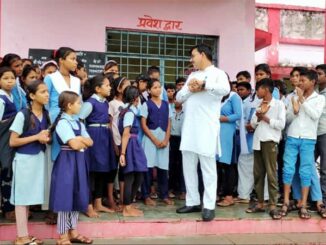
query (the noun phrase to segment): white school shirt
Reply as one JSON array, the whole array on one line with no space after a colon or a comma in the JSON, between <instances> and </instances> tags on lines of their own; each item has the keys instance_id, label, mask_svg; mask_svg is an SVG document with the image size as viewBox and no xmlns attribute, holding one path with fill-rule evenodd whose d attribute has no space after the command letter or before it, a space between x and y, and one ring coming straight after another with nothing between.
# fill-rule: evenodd
<instances>
[{"instance_id":1,"label":"white school shirt","mask_svg":"<svg viewBox=\"0 0 326 245\"><path fill-rule=\"evenodd\" d=\"M281 138L283 128L284 130L286 119L286 112L284 103L282 101L272 98L269 104L270 108L266 113L266 116L270 119L270 123L263 121L258 122L256 114L254 114L251 120L251 125L255 130L253 138L253 150L260 150L260 142L264 142L271 141L278 143Z\"/></svg>"},{"instance_id":2,"label":"white school shirt","mask_svg":"<svg viewBox=\"0 0 326 245\"><path fill-rule=\"evenodd\" d=\"M318 136L326 134L326 88L323 89L323 90L318 93L323 96L324 96L325 100L325 103L323 111L321 116L319 120L319 122L317 134Z\"/></svg>"},{"instance_id":3,"label":"white school shirt","mask_svg":"<svg viewBox=\"0 0 326 245\"><path fill-rule=\"evenodd\" d=\"M289 137L309 139L315 140L317 137L317 130L319 119L323 111L325 103L325 99L324 96L320 95L314 91L301 105L299 111L297 115L294 114L293 109L292 103L289 103L289 106L287 110L286 118L289 125L287 134ZM295 95L295 99L299 99L297 95Z\"/></svg>"},{"instance_id":4,"label":"white school shirt","mask_svg":"<svg viewBox=\"0 0 326 245\"><path fill-rule=\"evenodd\" d=\"M184 120L182 130L180 150L183 151L189 151L201 155L215 158L216 154L221 155L221 150L219 138L220 124L219 120L220 116L221 104L222 97L228 94L230 90L228 79L225 72L211 65L204 70L196 71L191 73L182 89L177 93L176 97L177 101L184 104ZM188 85L189 81L194 78L206 81L205 90L200 92L193 93L189 91Z\"/></svg>"}]
</instances>

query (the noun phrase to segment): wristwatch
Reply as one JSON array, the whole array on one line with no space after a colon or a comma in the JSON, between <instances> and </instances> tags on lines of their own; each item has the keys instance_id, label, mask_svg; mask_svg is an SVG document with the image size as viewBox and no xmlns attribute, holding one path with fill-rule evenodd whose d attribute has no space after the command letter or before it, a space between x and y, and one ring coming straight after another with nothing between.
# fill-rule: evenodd
<instances>
[{"instance_id":1,"label":"wristwatch","mask_svg":"<svg viewBox=\"0 0 326 245\"><path fill-rule=\"evenodd\" d=\"M203 84L202 84L201 88L203 91L206 87L206 80L203 80Z\"/></svg>"}]
</instances>

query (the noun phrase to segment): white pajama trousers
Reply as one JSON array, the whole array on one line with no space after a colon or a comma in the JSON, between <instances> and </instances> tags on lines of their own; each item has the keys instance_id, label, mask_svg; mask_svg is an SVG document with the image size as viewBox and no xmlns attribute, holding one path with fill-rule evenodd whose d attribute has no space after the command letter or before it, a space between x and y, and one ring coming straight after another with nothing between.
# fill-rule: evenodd
<instances>
[{"instance_id":1,"label":"white pajama trousers","mask_svg":"<svg viewBox=\"0 0 326 245\"><path fill-rule=\"evenodd\" d=\"M217 178L216 161L214 157L209 157L197 154L193 152L187 151L182 151L183 161L183 170L186 188L186 206L195 206L201 204L199 191L198 190L198 174L197 170L198 162L199 160L203 178L204 186L203 207L207 209L214 210L216 204L217 182Z\"/></svg>"},{"instance_id":2,"label":"white pajama trousers","mask_svg":"<svg viewBox=\"0 0 326 245\"><path fill-rule=\"evenodd\" d=\"M250 199L250 195L254 188L254 177L253 172L254 158L253 154L240 154L238 161L238 186L237 190L239 195L239 198L244 199ZM264 194L264 200L268 200L269 199L268 188L267 180L267 176L265 177Z\"/></svg>"}]
</instances>

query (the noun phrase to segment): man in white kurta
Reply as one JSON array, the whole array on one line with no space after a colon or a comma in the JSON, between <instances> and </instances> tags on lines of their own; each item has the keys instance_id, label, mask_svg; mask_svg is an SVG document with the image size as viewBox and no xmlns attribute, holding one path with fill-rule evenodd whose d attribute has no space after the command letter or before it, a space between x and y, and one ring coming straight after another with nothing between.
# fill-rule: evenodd
<instances>
[{"instance_id":1,"label":"man in white kurta","mask_svg":"<svg viewBox=\"0 0 326 245\"><path fill-rule=\"evenodd\" d=\"M191 73L188 78L184 87L178 92L176 97L177 101L183 103L185 112L180 149L183 156L183 169L186 187L186 205L176 211L180 213L200 212L200 196L198 190L198 179L197 166L199 160L203 177L205 192L204 190L202 217L204 221L209 221L215 218L215 208L217 184L216 162L215 160L216 154L221 155L219 140L220 122L219 122L221 102L222 97L226 95L230 92L230 87L226 73L212 65L211 52L210 48L203 44L199 44L191 50L191 61L198 71Z\"/></svg>"}]
</instances>

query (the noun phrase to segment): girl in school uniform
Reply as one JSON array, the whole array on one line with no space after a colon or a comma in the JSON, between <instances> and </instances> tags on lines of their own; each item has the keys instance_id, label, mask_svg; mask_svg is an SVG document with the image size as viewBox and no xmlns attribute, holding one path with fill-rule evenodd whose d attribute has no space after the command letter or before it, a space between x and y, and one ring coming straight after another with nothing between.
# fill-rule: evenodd
<instances>
[{"instance_id":1,"label":"girl in school uniform","mask_svg":"<svg viewBox=\"0 0 326 245\"><path fill-rule=\"evenodd\" d=\"M33 205L43 204L44 200L44 176L46 160L45 155L45 146L50 140L50 136L48 128L50 124L48 113L43 106L48 103L49 97L48 91L46 85L41 80L36 80L29 84L26 88L28 92L28 98L31 102L30 115L30 125L27 131L23 132L25 117L21 111L17 114L13 123L10 128L11 133L10 140L10 146L15 148L16 152L13 164L13 178L10 201L15 207L17 231L17 238L14 244L42 244L42 241L29 235L28 231L27 222L28 206Z\"/></svg>"},{"instance_id":2,"label":"girl in school uniform","mask_svg":"<svg viewBox=\"0 0 326 245\"><path fill-rule=\"evenodd\" d=\"M169 158L169 144L171 124L171 114L170 114L168 102L162 100L160 96L162 88L159 80L155 79L151 79L148 83L148 91L150 95L150 99L141 106L141 125L144 132L142 143L147 160L149 170L145 176L145 181L144 179L142 194L146 205L156 205L155 201L150 198L151 179L153 167L157 167L157 175L159 194L159 198L168 205L174 205L173 201L168 198L168 180Z\"/></svg>"},{"instance_id":3,"label":"girl in school uniform","mask_svg":"<svg viewBox=\"0 0 326 245\"><path fill-rule=\"evenodd\" d=\"M60 111L58 100L60 94L65 91L72 91L81 96L81 84L80 80L76 77L70 74L75 71L77 67L77 59L76 52L72 49L68 47L61 47L54 52L54 58L58 66L58 70L55 72L46 76L44 79L49 91L49 102L47 108L49 112L51 123L53 123ZM50 184L51 180L50 180L53 164L58 155L60 150L60 146L58 142L56 137L52 137L51 149L48 150L50 155L48 158L46 186L47 186L46 195L46 201L42 208L45 210L48 209L48 200ZM48 212L45 218L47 224L55 224L57 219L55 214Z\"/></svg>"},{"instance_id":4,"label":"girl in school uniform","mask_svg":"<svg viewBox=\"0 0 326 245\"><path fill-rule=\"evenodd\" d=\"M21 80L21 85L24 91L27 93L27 86L32 82L38 79L37 73L35 67L34 67L30 65L25 65L25 66L22 73Z\"/></svg>"},{"instance_id":5,"label":"girl in school uniform","mask_svg":"<svg viewBox=\"0 0 326 245\"><path fill-rule=\"evenodd\" d=\"M91 244L92 240L77 233L77 226L79 211L85 212L88 207L89 198L88 177L88 168L85 159L84 152L86 148L92 146L93 142L89 136L83 124L76 118L81 108L81 99L77 93L70 91L63 91L59 97L59 102L60 112L55 121L51 130L55 132L55 136L60 144L60 152L54 163L51 179L50 196L50 209L58 213L57 228L60 237L57 241L57 244L70 244L74 242Z\"/></svg>"},{"instance_id":6,"label":"girl in school uniform","mask_svg":"<svg viewBox=\"0 0 326 245\"><path fill-rule=\"evenodd\" d=\"M8 119L16 115L17 111L13 99L12 91L14 87L16 82L15 79L15 74L13 70L11 68L7 67L1 67L0 70L0 121Z\"/></svg>"},{"instance_id":7,"label":"girl in school uniform","mask_svg":"<svg viewBox=\"0 0 326 245\"><path fill-rule=\"evenodd\" d=\"M14 72L16 77L16 83L12 91L13 100L17 110L18 111L22 109L27 107L27 103L26 94L22 88L20 82L20 78L22 74L23 67L22 64L22 60L20 56L16 54L10 53L4 56L2 61L0 65L2 67L7 67L11 68Z\"/></svg>"},{"instance_id":8,"label":"girl in school uniform","mask_svg":"<svg viewBox=\"0 0 326 245\"><path fill-rule=\"evenodd\" d=\"M109 76L113 78L112 79L111 85L112 89L110 97L113 98L109 103L109 114L111 118L112 124L112 130L113 138L115 146L115 150L117 161L119 160L121 143L121 136L119 131L118 126L119 115L121 110L124 106L124 104L122 100L123 96L123 93L126 87L130 86L130 82L127 78L123 77L118 77L114 79L113 76ZM123 176L124 176L122 172L118 171L119 186L120 192L120 198L119 203L122 204L123 202L123 195L124 191L123 186L124 188ZM122 210L118 207L117 207L116 211L120 211Z\"/></svg>"},{"instance_id":9,"label":"girl in school uniform","mask_svg":"<svg viewBox=\"0 0 326 245\"><path fill-rule=\"evenodd\" d=\"M94 192L93 196L94 202L94 211L93 208L88 210L88 214L90 217L94 217L98 216L96 212L113 212L116 207L113 195L113 185L117 171L117 163L114 151L109 114L108 115L109 107L107 99L106 99L110 94L111 89L109 80L103 75L98 75L86 81L84 88L83 95L85 102L82 107L79 117L84 120L85 118L87 130L94 143L95 144L86 151L88 165L91 173L91 183L94 183ZM110 209L102 205L102 198L106 196L108 193L109 205Z\"/></svg>"},{"instance_id":10,"label":"girl in school uniform","mask_svg":"<svg viewBox=\"0 0 326 245\"><path fill-rule=\"evenodd\" d=\"M237 125L236 122L241 119L242 113L242 102L240 97L236 92L231 91L229 95L225 96L222 100L221 113L220 120L221 124L220 133L222 156L217 157L218 162L219 178L217 179L221 179L221 183L223 191L222 195L225 198L217 204L223 207L229 206L234 204L233 196L233 191L236 181L236 173L235 168L230 164L238 162L233 156L234 148L236 147L234 139Z\"/></svg>"},{"instance_id":11,"label":"girl in school uniform","mask_svg":"<svg viewBox=\"0 0 326 245\"><path fill-rule=\"evenodd\" d=\"M0 119L3 128L2 131L6 133L6 137L0 140L4 140L8 141L9 137L8 130L17 112L17 109L14 102L14 97L12 93L16 83L16 79L14 71L8 67L1 67L0 70ZM6 141L1 144L7 146L6 151L3 148L1 151L1 155L0 162L2 167L1 172L0 180L1 192L1 209L3 214L6 219L15 221L15 217L14 206L10 204L11 185L12 177L8 172L11 167L12 161L12 156L9 160L8 153L11 151Z\"/></svg>"},{"instance_id":12,"label":"girl in school uniform","mask_svg":"<svg viewBox=\"0 0 326 245\"><path fill-rule=\"evenodd\" d=\"M143 212L132 205L132 202L135 197L137 191L141 185L144 173L147 172L147 160L143 149L138 139L138 133L140 129L139 119L137 120L138 107L139 103L139 92L137 88L130 86L125 89L123 97L124 101L128 106L122 111L120 115L119 128L122 134L122 138L120 158L120 162L121 170L124 174L124 187L123 216L130 216L135 217L143 215Z\"/></svg>"}]
</instances>

